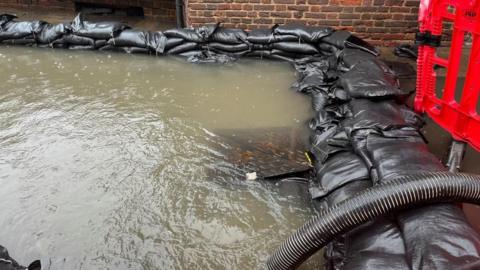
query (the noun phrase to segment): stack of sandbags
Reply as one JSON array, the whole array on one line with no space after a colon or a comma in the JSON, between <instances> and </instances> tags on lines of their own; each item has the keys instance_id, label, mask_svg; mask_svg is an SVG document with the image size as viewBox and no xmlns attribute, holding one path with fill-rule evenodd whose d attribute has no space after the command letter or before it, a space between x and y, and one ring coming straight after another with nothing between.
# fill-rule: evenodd
<instances>
[{"instance_id":1,"label":"stack of sandbags","mask_svg":"<svg viewBox=\"0 0 480 270\"><path fill-rule=\"evenodd\" d=\"M210 37L209 41L204 47L205 50L215 52L219 54L227 55L231 56L238 57L242 56L250 52L251 44L247 40L247 34L243 29L238 29L218 27L215 31Z\"/></svg>"},{"instance_id":2,"label":"stack of sandbags","mask_svg":"<svg viewBox=\"0 0 480 270\"><path fill-rule=\"evenodd\" d=\"M8 14L2 14L0 17L0 42L5 44L20 45L36 45L36 38L42 30L47 23L42 21L15 21L16 16Z\"/></svg>"},{"instance_id":3,"label":"stack of sandbags","mask_svg":"<svg viewBox=\"0 0 480 270\"><path fill-rule=\"evenodd\" d=\"M326 27L312 27L301 25L283 25L281 26L276 26L271 29L255 29L250 32L247 39L252 44L252 52L248 54L251 56L262 57L264 56L278 59L291 61L300 58L320 55L321 53L317 45L323 37L330 35L333 31L333 29Z\"/></svg>"},{"instance_id":4,"label":"stack of sandbags","mask_svg":"<svg viewBox=\"0 0 480 270\"><path fill-rule=\"evenodd\" d=\"M204 26L197 28L173 29L167 30L162 33L167 37L165 48L165 54L170 55L180 55L188 57L193 55L197 55L203 52L203 47L209 42L210 38L218 27L218 23L217 25L208 26Z\"/></svg>"},{"instance_id":5,"label":"stack of sandbags","mask_svg":"<svg viewBox=\"0 0 480 270\"><path fill-rule=\"evenodd\" d=\"M71 24L71 32L64 36L62 40L55 43L60 43L71 49L76 49L89 50L98 49L107 45L108 40L117 36L124 30L131 28L119 22L91 22L83 20L82 14L78 14Z\"/></svg>"}]
</instances>

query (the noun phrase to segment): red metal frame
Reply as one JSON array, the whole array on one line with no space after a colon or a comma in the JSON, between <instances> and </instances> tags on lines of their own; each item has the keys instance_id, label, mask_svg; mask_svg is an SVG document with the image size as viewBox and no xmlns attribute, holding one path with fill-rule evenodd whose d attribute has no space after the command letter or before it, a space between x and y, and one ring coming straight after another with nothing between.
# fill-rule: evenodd
<instances>
[{"instance_id":1,"label":"red metal frame","mask_svg":"<svg viewBox=\"0 0 480 270\"><path fill-rule=\"evenodd\" d=\"M429 32L433 35L442 35L444 21L453 23L453 31L449 56L445 59L436 55L437 47L426 45L419 46L417 69L417 90L415 98L415 109L419 112L425 112L437 123L451 134L455 140L467 142L478 151L480 151L480 117L476 109L480 91L480 0L422 0L420 5L419 18L419 29L421 33ZM455 101L455 93L464 43L465 33L469 33L473 38L465 81L460 101ZM446 79L441 98L436 95L436 85L437 75L434 69L435 65L446 68Z\"/></svg>"}]
</instances>

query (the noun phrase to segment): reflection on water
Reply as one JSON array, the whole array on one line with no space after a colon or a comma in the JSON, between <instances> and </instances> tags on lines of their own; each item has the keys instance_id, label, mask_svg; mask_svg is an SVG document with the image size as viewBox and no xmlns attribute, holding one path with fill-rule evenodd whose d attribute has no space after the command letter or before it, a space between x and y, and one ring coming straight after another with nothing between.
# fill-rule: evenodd
<instances>
[{"instance_id":1,"label":"reflection on water","mask_svg":"<svg viewBox=\"0 0 480 270\"><path fill-rule=\"evenodd\" d=\"M54 269L258 269L277 245L312 215L309 204L290 194L283 193L279 187L258 182L245 182L243 172L229 159L232 149L227 140L215 133L216 129L300 128L310 114L306 98L287 90L295 75L287 64L256 61L226 66L191 65L176 59L55 50L0 47L0 187L0 244L5 245L20 262L27 262L39 257L50 258Z\"/></svg>"}]
</instances>

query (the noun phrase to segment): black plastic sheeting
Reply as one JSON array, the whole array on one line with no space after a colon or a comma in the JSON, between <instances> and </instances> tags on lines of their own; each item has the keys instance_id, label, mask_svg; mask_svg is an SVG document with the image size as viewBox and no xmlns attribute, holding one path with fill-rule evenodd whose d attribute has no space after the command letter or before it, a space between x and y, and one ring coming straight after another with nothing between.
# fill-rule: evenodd
<instances>
[{"instance_id":1,"label":"black plastic sheeting","mask_svg":"<svg viewBox=\"0 0 480 270\"><path fill-rule=\"evenodd\" d=\"M387 182L400 175L446 170L444 166L427 148L426 143L420 132L424 120L403 103L411 91L400 88L398 81L399 74L379 59L377 50L368 43L346 31L337 31L328 27L311 27L296 25L275 26L270 29L258 29L247 32L215 25L186 29L173 29L162 32L154 32L134 29L117 22L87 22L78 15L72 23L52 24L40 21L25 22L17 21L15 16L4 14L0 16L0 43L59 48L100 50L157 55L180 55L195 63L227 63L243 56L274 59L291 62L296 70L298 80L291 86L294 90L310 96L315 117L308 123L311 130L311 145L309 150L314 158L315 178L308 184L316 210L330 207L372 186ZM480 269L480 237L467 222L461 209L452 204L438 204L393 214L363 225L331 242L325 250L325 269L365 270L384 269L388 270L405 269Z\"/></svg>"},{"instance_id":2,"label":"black plastic sheeting","mask_svg":"<svg viewBox=\"0 0 480 270\"><path fill-rule=\"evenodd\" d=\"M42 269L41 264L38 260L33 262L27 267L22 266L18 264L19 263L12 258L11 258L7 250L7 249L0 245L0 270L40 270Z\"/></svg>"}]
</instances>

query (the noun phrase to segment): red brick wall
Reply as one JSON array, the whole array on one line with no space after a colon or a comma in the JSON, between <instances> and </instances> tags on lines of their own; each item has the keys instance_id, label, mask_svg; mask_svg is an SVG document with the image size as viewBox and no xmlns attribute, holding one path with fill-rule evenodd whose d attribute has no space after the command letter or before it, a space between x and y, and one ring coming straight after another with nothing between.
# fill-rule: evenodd
<instances>
[{"instance_id":1,"label":"red brick wall","mask_svg":"<svg viewBox=\"0 0 480 270\"><path fill-rule=\"evenodd\" d=\"M351 31L375 44L388 45L394 45L399 43L412 41L417 28L417 19L419 0L229 0L225 1L219 0L186 0L186 10L187 24L194 26L215 22L223 22L223 26L249 29L270 27L274 24L297 23L318 26L331 26L338 29L345 29Z\"/></svg>"},{"instance_id":2,"label":"red brick wall","mask_svg":"<svg viewBox=\"0 0 480 270\"><path fill-rule=\"evenodd\" d=\"M75 10L75 2L106 4L114 6L130 6L143 7L145 16L156 20L168 22L175 22L175 0L76 0L78 1L72 0L0 0L0 12L1 14L2 8L24 10L26 11L31 10L35 11L66 12L74 14Z\"/></svg>"}]
</instances>

